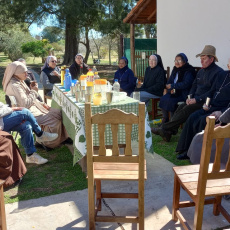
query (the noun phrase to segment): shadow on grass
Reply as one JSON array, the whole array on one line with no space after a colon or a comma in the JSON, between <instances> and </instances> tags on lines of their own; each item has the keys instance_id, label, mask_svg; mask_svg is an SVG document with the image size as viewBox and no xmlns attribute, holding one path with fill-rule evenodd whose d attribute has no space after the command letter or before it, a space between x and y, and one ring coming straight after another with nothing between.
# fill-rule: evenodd
<instances>
[{"instance_id":1,"label":"shadow on grass","mask_svg":"<svg viewBox=\"0 0 230 230\"><path fill-rule=\"evenodd\" d=\"M17 187L13 188L9 190L4 193L6 203L11 203L20 201L48 196L61 193L73 191L80 190L87 188L87 182L85 173L82 172L81 168L78 164L73 167L73 157L67 146L62 146L49 152L45 152L44 150L37 149L37 152L43 157L48 159L50 161L46 164L42 165L30 164L26 164L27 170L28 170L26 174L23 178L22 183ZM19 146L25 163L26 156L22 147L19 143L21 142L18 141Z\"/></svg>"}]
</instances>

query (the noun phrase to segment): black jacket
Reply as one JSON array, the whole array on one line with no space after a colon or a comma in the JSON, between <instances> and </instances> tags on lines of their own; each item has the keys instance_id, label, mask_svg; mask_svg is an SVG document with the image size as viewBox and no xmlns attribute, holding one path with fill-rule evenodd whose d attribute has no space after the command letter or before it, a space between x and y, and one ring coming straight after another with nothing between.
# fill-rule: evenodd
<instances>
[{"instance_id":1,"label":"black jacket","mask_svg":"<svg viewBox=\"0 0 230 230\"><path fill-rule=\"evenodd\" d=\"M215 92L213 88L212 88L218 74L219 73L224 70L222 68L218 66L213 62L211 65L206 68L199 70L195 79L193 83L192 87L190 91L190 94L192 94L192 97L196 99L196 102L205 102L206 98L208 97L212 98L212 97L214 93Z\"/></svg>"},{"instance_id":2,"label":"black jacket","mask_svg":"<svg viewBox=\"0 0 230 230\"><path fill-rule=\"evenodd\" d=\"M165 83L165 75L164 71L161 67L157 66L153 68L149 67L147 67L145 73L143 85L142 84L141 88L137 89L137 91L145 91L154 95L158 96L162 96L163 94Z\"/></svg>"},{"instance_id":3,"label":"black jacket","mask_svg":"<svg viewBox=\"0 0 230 230\"><path fill-rule=\"evenodd\" d=\"M83 63L83 67L82 72L80 66L75 62L70 66L69 70L72 77L72 79L77 79L79 78L81 74L86 74L89 70L89 68L87 64Z\"/></svg>"}]
</instances>

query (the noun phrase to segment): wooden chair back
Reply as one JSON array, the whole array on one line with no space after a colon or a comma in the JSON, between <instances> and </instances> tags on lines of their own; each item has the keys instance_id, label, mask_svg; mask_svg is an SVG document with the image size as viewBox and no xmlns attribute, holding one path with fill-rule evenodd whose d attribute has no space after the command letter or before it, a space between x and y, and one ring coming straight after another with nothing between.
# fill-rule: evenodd
<instances>
[{"instance_id":1,"label":"wooden chair back","mask_svg":"<svg viewBox=\"0 0 230 230\"><path fill-rule=\"evenodd\" d=\"M5 182L5 181L0 179L0 229L3 230L7 230L6 217L5 210L4 197L3 186Z\"/></svg>"},{"instance_id":2,"label":"wooden chair back","mask_svg":"<svg viewBox=\"0 0 230 230\"><path fill-rule=\"evenodd\" d=\"M230 157L229 158L228 156L228 161L225 167L225 169L221 169L221 155L224 142L226 138L230 138L230 124L229 124L225 126L220 126L214 129L215 125L215 117L211 116L210 116L206 118L207 124L205 130L203 140L202 151L201 155L200 168L198 182L198 191L201 190L206 183L206 180L208 180L230 178ZM209 165L210 162L211 150L213 140L215 140L216 144L216 146L215 159L213 164ZM229 156L230 156L230 149L229 151Z\"/></svg>"},{"instance_id":3,"label":"wooden chair back","mask_svg":"<svg viewBox=\"0 0 230 230\"><path fill-rule=\"evenodd\" d=\"M132 113L126 113L118 109L112 109L102 114L100 113L91 116L91 104L86 102L85 107L85 118L86 128L87 150L87 157L89 160L88 164L92 164L92 162L127 162L138 163L143 164L144 151L145 139L144 141L145 131L144 129L145 125L145 103L139 103L139 116ZM133 156L132 152L131 143L131 138L132 126L134 124L135 124L142 128L138 128L139 143L139 156ZM105 126L110 124L111 128L113 141L112 150L112 156L106 156L105 133ZM126 145L124 149L124 155L119 153L118 133L118 129L120 124L125 124L125 133ZM99 145L98 156L93 156L92 126L97 124L99 136ZM140 165L141 168L145 165Z\"/></svg>"}]
</instances>

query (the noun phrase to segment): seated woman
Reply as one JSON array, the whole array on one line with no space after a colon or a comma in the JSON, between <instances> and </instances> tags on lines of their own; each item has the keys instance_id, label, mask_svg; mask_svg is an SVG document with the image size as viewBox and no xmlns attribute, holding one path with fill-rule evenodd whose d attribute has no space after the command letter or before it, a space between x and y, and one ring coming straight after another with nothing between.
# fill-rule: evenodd
<instances>
[{"instance_id":1,"label":"seated woman","mask_svg":"<svg viewBox=\"0 0 230 230\"><path fill-rule=\"evenodd\" d=\"M21 62L15 61L7 66L2 83L3 85L3 89L8 96L14 96L17 102L17 106L28 108L33 115L36 119L38 124L41 126L42 130L47 132L54 133L58 133L58 138L52 141L44 141L43 144L50 148L54 148L60 145L64 141L68 138L67 133L62 123L61 111L58 109L51 108L46 104L37 100L38 93L37 92L38 89L36 85L31 87L31 91L28 87L24 82L26 78L26 73L27 69L25 65Z\"/></svg>"},{"instance_id":2,"label":"seated woman","mask_svg":"<svg viewBox=\"0 0 230 230\"><path fill-rule=\"evenodd\" d=\"M193 139L189 148L187 155L189 157L192 164L200 164L201 152L202 148L203 138L204 131L201 132L196 134ZM216 119L221 123L216 126L221 125L223 125L229 123L230 123L230 108L229 108L221 115L220 116L221 112L219 111L217 111L210 115L215 115ZM226 139L222 150L221 159L221 163L226 164L228 160L229 148L229 140ZM215 156L215 151L216 149L215 142L213 142L212 145L210 161L213 162L214 162Z\"/></svg>"},{"instance_id":3,"label":"seated woman","mask_svg":"<svg viewBox=\"0 0 230 230\"><path fill-rule=\"evenodd\" d=\"M36 153L36 149L34 145L34 141L33 132L34 131L38 143L41 143L45 141L53 141L58 137L58 133L51 133L43 132L41 128L38 124L36 120L29 110L24 108L18 107L13 107L11 108L1 102L0 103L0 130L8 132L15 131L19 132L21 137L21 143L25 150L26 155L26 162L29 163L43 164L49 161Z\"/></svg>"},{"instance_id":4,"label":"seated woman","mask_svg":"<svg viewBox=\"0 0 230 230\"><path fill-rule=\"evenodd\" d=\"M132 92L133 92L136 86L137 80L137 79L134 75L133 71L128 67L128 60L126 57L122 57L119 61L119 68L115 73L114 80L117 79L120 85L120 89L125 92L126 92L129 97Z\"/></svg>"},{"instance_id":5,"label":"seated woman","mask_svg":"<svg viewBox=\"0 0 230 230\"><path fill-rule=\"evenodd\" d=\"M158 98L162 96L163 94L164 89L166 81L166 76L163 65L160 55L155 54L157 55L151 55L149 58L149 67L147 67L145 72L144 81L141 87L134 90L139 91L140 91L140 101L144 102L147 104L151 98Z\"/></svg>"},{"instance_id":6,"label":"seated woman","mask_svg":"<svg viewBox=\"0 0 230 230\"><path fill-rule=\"evenodd\" d=\"M8 187L14 184L19 183L24 175L26 174L27 170L22 158L20 151L12 136L8 133L0 130L0 179L5 180L5 182L4 187Z\"/></svg>"},{"instance_id":7,"label":"seated woman","mask_svg":"<svg viewBox=\"0 0 230 230\"><path fill-rule=\"evenodd\" d=\"M47 97L48 96L52 96L52 92L53 86L55 83L60 83L61 81L61 76L60 69L56 66L57 62L57 58L54 56L48 56L42 68L41 69L40 80L46 92Z\"/></svg>"},{"instance_id":8,"label":"seated woman","mask_svg":"<svg viewBox=\"0 0 230 230\"><path fill-rule=\"evenodd\" d=\"M86 74L89 70L89 69L88 65L83 62L84 58L82 54L81 55L80 53L75 56L75 62L70 66L69 70L72 77L72 79L79 79L79 78L82 74Z\"/></svg>"},{"instance_id":9,"label":"seated woman","mask_svg":"<svg viewBox=\"0 0 230 230\"><path fill-rule=\"evenodd\" d=\"M161 97L159 106L162 110L163 115L163 119L162 123L168 122L169 118L168 113L170 112L172 117L174 112L177 108L177 103L186 101L189 91L192 85L193 81L195 77L195 70L188 62L187 56L183 53L179 53L175 58L175 65L173 69L170 77L166 85L167 93L163 96Z\"/></svg>"}]
</instances>

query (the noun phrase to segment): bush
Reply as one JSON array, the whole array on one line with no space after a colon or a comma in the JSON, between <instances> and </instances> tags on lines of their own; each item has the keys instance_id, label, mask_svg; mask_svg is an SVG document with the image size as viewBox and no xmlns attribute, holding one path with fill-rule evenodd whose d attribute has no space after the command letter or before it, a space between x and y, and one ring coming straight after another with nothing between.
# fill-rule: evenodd
<instances>
[{"instance_id":1,"label":"bush","mask_svg":"<svg viewBox=\"0 0 230 230\"><path fill-rule=\"evenodd\" d=\"M22 44L29 41L33 39L31 35L29 33L18 30L12 29L6 32L0 32L0 37L2 38L2 42L0 46L0 50L4 52L9 58L12 61L14 61L20 58L24 58L24 59L30 54L25 54L23 53L21 48Z\"/></svg>"}]
</instances>

